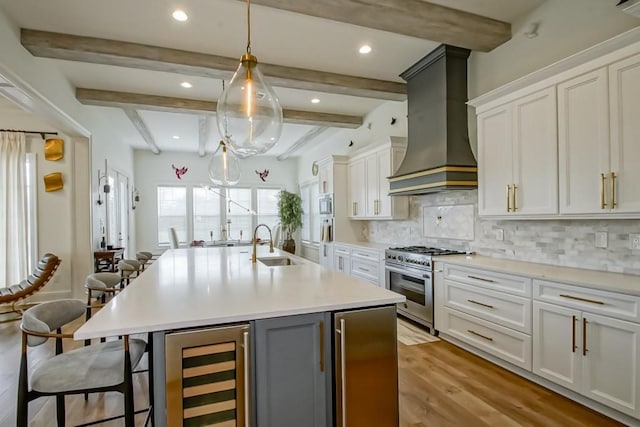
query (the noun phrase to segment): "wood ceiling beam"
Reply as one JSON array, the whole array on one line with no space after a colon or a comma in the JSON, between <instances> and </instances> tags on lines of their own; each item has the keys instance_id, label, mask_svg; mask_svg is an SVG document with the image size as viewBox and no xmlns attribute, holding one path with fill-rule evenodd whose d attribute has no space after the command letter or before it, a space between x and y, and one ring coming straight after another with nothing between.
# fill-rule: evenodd
<instances>
[{"instance_id":1,"label":"wood ceiling beam","mask_svg":"<svg viewBox=\"0 0 640 427\"><path fill-rule=\"evenodd\" d=\"M217 106L216 101L207 101L142 94L81 88L76 88L76 98L83 104L88 105L103 106L127 109L137 109L155 111L200 114L204 113L215 114ZM359 116L346 115L321 112L312 112L299 110L283 109L283 117L285 123L356 129L363 124L363 118Z\"/></svg>"},{"instance_id":2,"label":"wood ceiling beam","mask_svg":"<svg viewBox=\"0 0 640 427\"><path fill-rule=\"evenodd\" d=\"M238 65L239 59L201 53L113 40L26 29L21 29L21 43L33 56L110 65L219 79L230 79ZM402 101L406 99L406 85L401 83L271 64L261 63L260 68L273 86L387 100Z\"/></svg>"},{"instance_id":3,"label":"wood ceiling beam","mask_svg":"<svg viewBox=\"0 0 640 427\"><path fill-rule=\"evenodd\" d=\"M160 150L147 126L142 118L136 110L132 108L125 108L124 111L127 116L140 134L151 150L155 154L160 154Z\"/></svg>"},{"instance_id":4,"label":"wood ceiling beam","mask_svg":"<svg viewBox=\"0 0 640 427\"><path fill-rule=\"evenodd\" d=\"M278 9L360 26L419 38L480 51L487 52L499 46L511 38L511 27L509 23L419 0L253 0L252 3Z\"/></svg>"}]
</instances>

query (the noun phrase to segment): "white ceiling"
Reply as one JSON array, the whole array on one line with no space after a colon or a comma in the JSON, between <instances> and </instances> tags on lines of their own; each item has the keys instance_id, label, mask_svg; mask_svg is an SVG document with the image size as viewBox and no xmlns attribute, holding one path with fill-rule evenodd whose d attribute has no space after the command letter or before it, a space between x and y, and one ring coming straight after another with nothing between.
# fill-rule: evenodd
<instances>
[{"instance_id":1,"label":"white ceiling","mask_svg":"<svg viewBox=\"0 0 640 427\"><path fill-rule=\"evenodd\" d=\"M133 42L239 58L244 53L246 41L245 4L234 0L58 0L54 1L30 0L0 0L0 6L18 27ZM252 10L252 51L261 62L402 82L398 75L434 48L438 43L253 5ZM131 92L207 100L217 100L223 85L220 80L111 66L47 59L39 60L56 63L75 87ZM276 91L284 108L365 116L383 102L379 100L296 90L277 87ZM196 115L139 111L161 150L198 151L198 120ZM492 18L512 22L541 4L545 0L428 0L449 7L468 11ZM146 149L147 145L121 110L103 107L86 107L99 109L117 129L116 134L133 147ZM280 155L312 126L285 125L282 138L269 155ZM171 12L179 6L189 14L188 22L180 23L171 18ZM207 146L209 152L217 146L218 135L214 117ZM356 50L365 42L373 47L372 53L363 57ZM193 84L192 89L184 89L178 84L186 80ZM310 98L320 97L320 104L310 104Z\"/></svg>"}]
</instances>

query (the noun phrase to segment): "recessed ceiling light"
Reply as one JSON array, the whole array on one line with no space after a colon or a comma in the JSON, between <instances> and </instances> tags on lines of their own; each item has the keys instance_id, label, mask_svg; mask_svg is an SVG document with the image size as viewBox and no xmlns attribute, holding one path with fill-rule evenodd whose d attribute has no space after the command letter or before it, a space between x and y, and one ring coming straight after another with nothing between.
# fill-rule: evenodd
<instances>
[{"instance_id":1,"label":"recessed ceiling light","mask_svg":"<svg viewBox=\"0 0 640 427\"><path fill-rule=\"evenodd\" d=\"M189 82L185 81L180 84L183 88L192 88L192 84Z\"/></svg>"},{"instance_id":2,"label":"recessed ceiling light","mask_svg":"<svg viewBox=\"0 0 640 427\"><path fill-rule=\"evenodd\" d=\"M315 104L319 103L320 101L320 99L318 98L315 98L311 99L311 102Z\"/></svg>"},{"instance_id":3,"label":"recessed ceiling light","mask_svg":"<svg viewBox=\"0 0 640 427\"><path fill-rule=\"evenodd\" d=\"M178 140L176 139L180 139L180 136L176 135L175 135L171 138Z\"/></svg>"},{"instance_id":4,"label":"recessed ceiling light","mask_svg":"<svg viewBox=\"0 0 640 427\"><path fill-rule=\"evenodd\" d=\"M371 46L367 45L364 45L359 48L359 53L362 54L367 54L371 52L372 50Z\"/></svg>"},{"instance_id":5,"label":"recessed ceiling light","mask_svg":"<svg viewBox=\"0 0 640 427\"><path fill-rule=\"evenodd\" d=\"M182 22L187 21L188 19L188 15L183 10L177 9L172 13L172 17L176 20Z\"/></svg>"}]
</instances>

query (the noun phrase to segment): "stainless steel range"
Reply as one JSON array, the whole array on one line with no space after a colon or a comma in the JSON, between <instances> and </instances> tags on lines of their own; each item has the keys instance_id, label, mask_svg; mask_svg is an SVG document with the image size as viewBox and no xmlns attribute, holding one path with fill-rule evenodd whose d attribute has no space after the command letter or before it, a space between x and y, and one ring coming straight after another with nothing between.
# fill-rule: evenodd
<instances>
[{"instance_id":1,"label":"stainless steel range","mask_svg":"<svg viewBox=\"0 0 640 427\"><path fill-rule=\"evenodd\" d=\"M433 257L446 255L465 254L466 252L418 246L391 248L385 251L386 288L406 296L406 302L398 304L398 312L403 315L428 327L433 334L433 323Z\"/></svg>"}]
</instances>

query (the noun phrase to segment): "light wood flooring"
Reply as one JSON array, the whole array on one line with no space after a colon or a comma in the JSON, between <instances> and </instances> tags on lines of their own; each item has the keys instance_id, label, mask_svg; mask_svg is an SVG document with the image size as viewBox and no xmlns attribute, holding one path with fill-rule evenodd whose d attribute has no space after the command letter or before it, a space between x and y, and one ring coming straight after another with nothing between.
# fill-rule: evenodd
<instances>
[{"instance_id":1,"label":"light wood flooring","mask_svg":"<svg viewBox=\"0 0 640 427\"><path fill-rule=\"evenodd\" d=\"M591 426L604 427L622 425L612 420L477 357L444 341L411 345L399 344L400 427L435 427L458 426L470 427L497 426L561 426L566 427ZM0 323L0 427L15 426L16 391L20 344L19 322ZM119 393L91 394L87 403L81 396L67 397L67 424L71 425L123 413L122 397ZM31 426L44 427L55 425L55 403L52 399L42 398L30 403ZM147 407L147 385L146 374L137 374L135 382L136 409ZM52 342L30 350L31 367L52 351ZM115 427L125 424L120 420L101 425ZM137 424L142 425L145 415L137 415Z\"/></svg>"}]
</instances>

